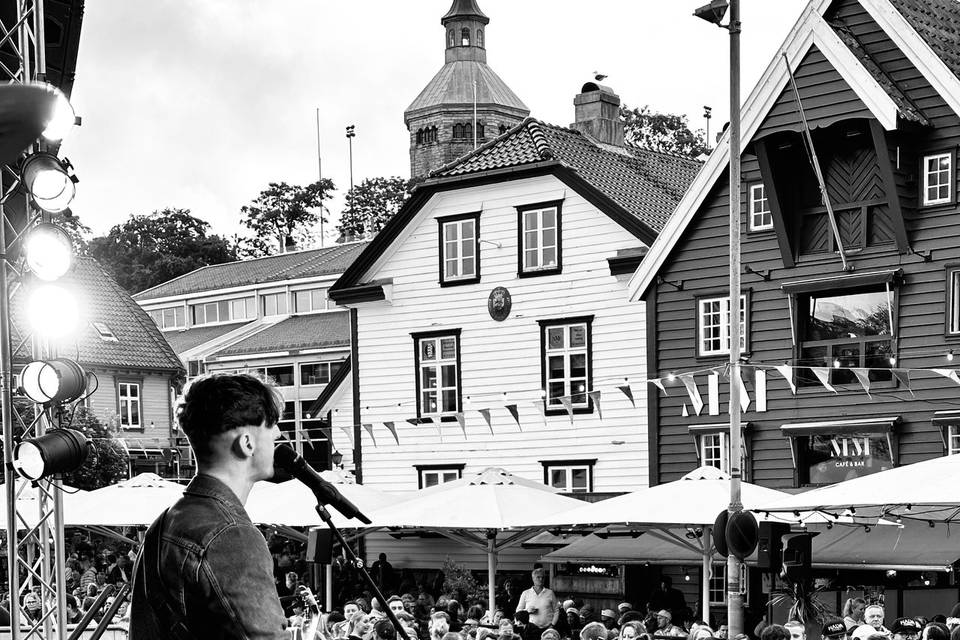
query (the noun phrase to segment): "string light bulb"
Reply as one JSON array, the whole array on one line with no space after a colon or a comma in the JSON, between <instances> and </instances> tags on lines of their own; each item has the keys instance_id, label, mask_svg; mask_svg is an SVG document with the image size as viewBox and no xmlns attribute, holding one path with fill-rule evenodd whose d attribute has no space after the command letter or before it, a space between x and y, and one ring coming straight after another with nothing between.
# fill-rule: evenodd
<instances>
[{"instance_id":1,"label":"string light bulb","mask_svg":"<svg viewBox=\"0 0 960 640\"><path fill-rule=\"evenodd\" d=\"M833 528L833 523L829 521L827 521L826 524L826 528L829 530Z\"/></svg>"},{"instance_id":2,"label":"string light bulb","mask_svg":"<svg viewBox=\"0 0 960 640\"><path fill-rule=\"evenodd\" d=\"M896 366L897 362L897 358L894 356L890 356L889 358L889 362L891 366Z\"/></svg>"},{"instance_id":3,"label":"string light bulb","mask_svg":"<svg viewBox=\"0 0 960 640\"><path fill-rule=\"evenodd\" d=\"M835 358L833 361L833 367L836 368L840 368L841 364L839 358Z\"/></svg>"},{"instance_id":4,"label":"string light bulb","mask_svg":"<svg viewBox=\"0 0 960 640\"><path fill-rule=\"evenodd\" d=\"M675 374L672 372L670 372L667 377L668 382L674 382L676 378Z\"/></svg>"},{"instance_id":5,"label":"string light bulb","mask_svg":"<svg viewBox=\"0 0 960 640\"><path fill-rule=\"evenodd\" d=\"M948 351L946 355L946 360L951 363L954 359L954 353L953 349L948 350Z\"/></svg>"}]
</instances>

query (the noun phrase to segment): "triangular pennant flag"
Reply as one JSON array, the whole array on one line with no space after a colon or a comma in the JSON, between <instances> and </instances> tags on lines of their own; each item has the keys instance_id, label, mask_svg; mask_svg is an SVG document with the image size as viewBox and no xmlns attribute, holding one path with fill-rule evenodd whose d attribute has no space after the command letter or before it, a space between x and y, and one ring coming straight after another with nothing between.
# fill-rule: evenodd
<instances>
[{"instance_id":1,"label":"triangular pennant flag","mask_svg":"<svg viewBox=\"0 0 960 640\"><path fill-rule=\"evenodd\" d=\"M422 419L416 418L412 418L405 420L412 425L416 426L422 423L423 421Z\"/></svg>"},{"instance_id":2,"label":"triangular pennant flag","mask_svg":"<svg viewBox=\"0 0 960 640\"><path fill-rule=\"evenodd\" d=\"M400 445L397 431L396 426L394 422L384 422L383 424L394 437L397 445Z\"/></svg>"},{"instance_id":3,"label":"triangular pennant flag","mask_svg":"<svg viewBox=\"0 0 960 640\"><path fill-rule=\"evenodd\" d=\"M751 401L745 384L742 378L742 369L738 369L738 375L739 389L740 393L739 398L741 406L741 412L746 413L749 407Z\"/></svg>"},{"instance_id":4,"label":"triangular pennant flag","mask_svg":"<svg viewBox=\"0 0 960 640\"><path fill-rule=\"evenodd\" d=\"M321 427L320 429L321 433L325 436L328 441L332 441L333 438L332 433L332 427Z\"/></svg>"},{"instance_id":5,"label":"triangular pennant flag","mask_svg":"<svg viewBox=\"0 0 960 640\"><path fill-rule=\"evenodd\" d=\"M754 374L754 376L756 411L761 412L767 412L766 382L766 371L761 368L756 368Z\"/></svg>"},{"instance_id":6,"label":"triangular pennant flag","mask_svg":"<svg viewBox=\"0 0 960 640\"><path fill-rule=\"evenodd\" d=\"M561 396L559 399L566 410L570 418L571 424L573 423L573 412L572 399L568 396Z\"/></svg>"},{"instance_id":7,"label":"triangular pennant flag","mask_svg":"<svg viewBox=\"0 0 960 640\"><path fill-rule=\"evenodd\" d=\"M484 418L492 435L495 435L492 427L491 418L491 414L489 409L479 409L479 411Z\"/></svg>"},{"instance_id":8,"label":"triangular pennant flag","mask_svg":"<svg viewBox=\"0 0 960 640\"><path fill-rule=\"evenodd\" d=\"M466 427L465 414L462 412L458 412L454 415L461 428L463 433L466 440Z\"/></svg>"},{"instance_id":9,"label":"triangular pennant flag","mask_svg":"<svg viewBox=\"0 0 960 640\"><path fill-rule=\"evenodd\" d=\"M870 389L871 383L869 379L869 369L861 368L850 368L862 386L866 394L870 397Z\"/></svg>"},{"instance_id":10,"label":"triangular pennant flag","mask_svg":"<svg viewBox=\"0 0 960 640\"><path fill-rule=\"evenodd\" d=\"M545 400L537 400L532 403L537 410L540 414L545 425L546 423Z\"/></svg>"},{"instance_id":11,"label":"triangular pennant flag","mask_svg":"<svg viewBox=\"0 0 960 640\"><path fill-rule=\"evenodd\" d=\"M363 428L367 431L375 447L377 446L375 438L373 431L373 424L362 424Z\"/></svg>"},{"instance_id":12,"label":"triangular pennant flag","mask_svg":"<svg viewBox=\"0 0 960 640\"><path fill-rule=\"evenodd\" d=\"M438 434L438 438L441 443L442 441L442 437L441 420L435 420L430 417L421 417L421 423L432 423L436 426Z\"/></svg>"},{"instance_id":13,"label":"triangular pennant flag","mask_svg":"<svg viewBox=\"0 0 960 640\"><path fill-rule=\"evenodd\" d=\"M716 416L720 414L719 403L719 388L720 374L714 370L708 377L708 411L709 415Z\"/></svg>"},{"instance_id":14,"label":"triangular pennant flag","mask_svg":"<svg viewBox=\"0 0 960 640\"><path fill-rule=\"evenodd\" d=\"M681 380L686 388L696 415L700 415L704 405L703 401L693 374L685 374L678 376Z\"/></svg>"},{"instance_id":15,"label":"triangular pennant flag","mask_svg":"<svg viewBox=\"0 0 960 640\"><path fill-rule=\"evenodd\" d=\"M959 378L956 369L930 369L935 373L942 376L947 378L960 385L960 376Z\"/></svg>"},{"instance_id":16,"label":"triangular pennant flag","mask_svg":"<svg viewBox=\"0 0 960 640\"><path fill-rule=\"evenodd\" d=\"M636 406L632 390L629 384L616 387L630 400L632 406L636 409Z\"/></svg>"},{"instance_id":17,"label":"triangular pennant flag","mask_svg":"<svg viewBox=\"0 0 960 640\"><path fill-rule=\"evenodd\" d=\"M346 436L350 442L351 448L354 446L353 441L353 432L352 427L346 426L340 426L340 428Z\"/></svg>"},{"instance_id":18,"label":"triangular pennant flag","mask_svg":"<svg viewBox=\"0 0 960 640\"><path fill-rule=\"evenodd\" d=\"M892 369L892 373L897 380L901 384L915 397L910 378L910 373L908 369Z\"/></svg>"},{"instance_id":19,"label":"triangular pennant flag","mask_svg":"<svg viewBox=\"0 0 960 640\"><path fill-rule=\"evenodd\" d=\"M781 375L787 382L791 390L792 394L796 395L796 386L793 380L793 368L789 365L785 364L783 365L779 365L774 367Z\"/></svg>"},{"instance_id":20,"label":"triangular pennant flag","mask_svg":"<svg viewBox=\"0 0 960 640\"><path fill-rule=\"evenodd\" d=\"M689 412L686 403L683 403L682 407L682 411L681 413L682 417L689 417Z\"/></svg>"},{"instance_id":21,"label":"triangular pennant flag","mask_svg":"<svg viewBox=\"0 0 960 640\"><path fill-rule=\"evenodd\" d=\"M519 428L520 426L518 406L517 404L507 404L505 406L516 422ZM519 429L522 431L522 428Z\"/></svg>"},{"instance_id":22,"label":"triangular pennant flag","mask_svg":"<svg viewBox=\"0 0 960 640\"><path fill-rule=\"evenodd\" d=\"M602 413L600 401L601 395L601 391L595 390L596 391L591 391L587 394L593 403L596 407L600 420L603 420Z\"/></svg>"},{"instance_id":23,"label":"triangular pennant flag","mask_svg":"<svg viewBox=\"0 0 960 640\"><path fill-rule=\"evenodd\" d=\"M825 367L810 367L810 369L826 389L832 392L837 393L833 386L829 382L829 375L830 369Z\"/></svg>"},{"instance_id":24,"label":"triangular pennant flag","mask_svg":"<svg viewBox=\"0 0 960 640\"><path fill-rule=\"evenodd\" d=\"M666 390L661 378L655 378L648 381L653 384L659 388L665 395L669 396L669 394Z\"/></svg>"}]
</instances>

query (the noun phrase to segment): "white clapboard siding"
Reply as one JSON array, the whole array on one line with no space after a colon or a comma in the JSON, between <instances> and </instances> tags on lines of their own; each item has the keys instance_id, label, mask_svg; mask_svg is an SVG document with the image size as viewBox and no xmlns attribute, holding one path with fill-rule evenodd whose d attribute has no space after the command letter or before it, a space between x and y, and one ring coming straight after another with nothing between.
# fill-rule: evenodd
<instances>
[{"instance_id":1,"label":"white clapboard siding","mask_svg":"<svg viewBox=\"0 0 960 640\"><path fill-rule=\"evenodd\" d=\"M366 536L365 541L367 558L372 562L382 553L386 553L390 562L396 569L411 568L441 570L444 559L448 556L469 570L487 571L487 554L483 551L446 538L411 538L395 539L385 533L377 532ZM497 571L529 571L535 562L552 549L526 549L519 545L502 550L497 556Z\"/></svg>"}]
</instances>

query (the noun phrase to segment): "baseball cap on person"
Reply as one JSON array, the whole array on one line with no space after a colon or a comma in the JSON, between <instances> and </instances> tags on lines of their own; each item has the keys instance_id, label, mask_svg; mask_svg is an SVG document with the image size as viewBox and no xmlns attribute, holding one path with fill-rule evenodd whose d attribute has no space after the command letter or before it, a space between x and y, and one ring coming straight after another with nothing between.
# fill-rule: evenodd
<instances>
[{"instance_id":1,"label":"baseball cap on person","mask_svg":"<svg viewBox=\"0 0 960 640\"><path fill-rule=\"evenodd\" d=\"M914 634L918 635L922 632L922 627L918 621L912 618L905 617L896 619L891 630L894 634Z\"/></svg>"},{"instance_id":2,"label":"baseball cap on person","mask_svg":"<svg viewBox=\"0 0 960 640\"><path fill-rule=\"evenodd\" d=\"M632 603L627 602L621 602L617 608L620 613L624 613L633 609Z\"/></svg>"},{"instance_id":3,"label":"baseball cap on person","mask_svg":"<svg viewBox=\"0 0 960 640\"><path fill-rule=\"evenodd\" d=\"M665 609L664 609L657 612L657 617L664 617L671 621L672 621L672 616L671 612Z\"/></svg>"},{"instance_id":4,"label":"baseball cap on person","mask_svg":"<svg viewBox=\"0 0 960 640\"><path fill-rule=\"evenodd\" d=\"M617 615L612 609L603 609L601 612L601 617L606 617L614 619L618 616Z\"/></svg>"},{"instance_id":5,"label":"baseball cap on person","mask_svg":"<svg viewBox=\"0 0 960 640\"><path fill-rule=\"evenodd\" d=\"M843 621L838 620L823 625L821 632L822 637L834 637L845 636L847 632L846 626Z\"/></svg>"}]
</instances>

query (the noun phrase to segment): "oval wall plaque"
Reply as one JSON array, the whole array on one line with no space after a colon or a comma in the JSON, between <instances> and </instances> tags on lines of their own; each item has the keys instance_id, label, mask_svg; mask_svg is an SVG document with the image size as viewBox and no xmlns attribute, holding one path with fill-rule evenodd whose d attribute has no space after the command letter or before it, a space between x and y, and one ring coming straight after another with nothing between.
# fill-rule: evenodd
<instances>
[{"instance_id":1,"label":"oval wall plaque","mask_svg":"<svg viewBox=\"0 0 960 640\"><path fill-rule=\"evenodd\" d=\"M505 320L510 314L512 307L512 300L509 292L505 287L499 286L493 289L489 295L488 302L488 311L492 319L499 322Z\"/></svg>"}]
</instances>

